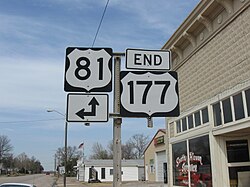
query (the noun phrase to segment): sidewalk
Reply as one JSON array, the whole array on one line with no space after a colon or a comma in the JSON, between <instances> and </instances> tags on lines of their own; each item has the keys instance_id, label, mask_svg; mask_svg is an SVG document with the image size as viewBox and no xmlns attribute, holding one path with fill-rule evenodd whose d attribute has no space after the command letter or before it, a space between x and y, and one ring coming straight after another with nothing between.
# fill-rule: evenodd
<instances>
[{"instance_id":1,"label":"sidewalk","mask_svg":"<svg viewBox=\"0 0 250 187\"><path fill-rule=\"evenodd\" d=\"M75 177L67 177L66 184L67 187L113 187L113 186L112 182L94 183L90 183L77 181ZM157 182L137 181L139 182L124 182L123 181L122 186L127 187L167 187L167 184L165 184ZM63 187L63 177L61 177L57 180L56 187Z\"/></svg>"}]
</instances>

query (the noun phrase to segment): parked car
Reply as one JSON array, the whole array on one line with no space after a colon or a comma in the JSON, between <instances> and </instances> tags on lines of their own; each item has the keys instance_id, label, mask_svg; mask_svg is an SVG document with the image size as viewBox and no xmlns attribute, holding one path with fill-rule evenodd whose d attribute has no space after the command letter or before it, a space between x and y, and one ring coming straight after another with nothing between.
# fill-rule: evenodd
<instances>
[{"instance_id":1,"label":"parked car","mask_svg":"<svg viewBox=\"0 0 250 187\"><path fill-rule=\"evenodd\" d=\"M3 183L5 184L1 184L0 187L37 187L35 185L22 183Z\"/></svg>"}]
</instances>

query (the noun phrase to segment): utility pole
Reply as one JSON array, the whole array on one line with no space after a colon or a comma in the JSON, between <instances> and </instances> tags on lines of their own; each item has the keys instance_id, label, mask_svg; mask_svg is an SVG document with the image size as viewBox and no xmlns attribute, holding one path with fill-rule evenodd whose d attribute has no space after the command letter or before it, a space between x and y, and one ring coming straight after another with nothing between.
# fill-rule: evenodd
<instances>
[{"instance_id":1,"label":"utility pole","mask_svg":"<svg viewBox=\"0 0 250 187\"><path fill-rule=\"evenodd\" d=\"M114 53L114 98L113 103L114 107L113 108L113 112L119 116L118 117L114 117L113 122L113 187L121 187L121 182L122 184L121 177L121 130L122 118L120 117L120 78L121 60L121 56L125 56L125 54L123 53Z\"/></svg>"},{"instance_id":2,"label":"utility pole","mask_svg":"<svg viewBox=\"0 0 250 187\"><path fill-rule=\"evenodd\" d=\"M64 165L65 169L63 179L63 183L64 187L66 187L66 183L67 171L67 136L68 124L66 120L65 121L65 145L64 150L65 148L64 152L65 150L65 158L64 163L65 167Z\"/></svg>"}]
</instances>

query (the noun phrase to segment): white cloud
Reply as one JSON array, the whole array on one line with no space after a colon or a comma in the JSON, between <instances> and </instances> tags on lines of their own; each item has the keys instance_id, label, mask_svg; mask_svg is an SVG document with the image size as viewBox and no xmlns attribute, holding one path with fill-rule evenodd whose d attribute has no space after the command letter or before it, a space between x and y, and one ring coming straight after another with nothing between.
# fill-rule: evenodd
<instances>
[{"instance_id":1,"label":"white cloud","mask_svg":"<svg viewBox=\"0 0 250 187\"><path fill-rule=\"evenodd\" d=\"M1 87L0 98L1 98L0 105L1 107L24 108L33 108L45 107L49 104L57 106L61 105L65 101L63 87L63 77L64 67L63 63L60 64L52 59L41 60L37 59L12 59L0 58L0 83Z\"/></svg>"}]
</instances>

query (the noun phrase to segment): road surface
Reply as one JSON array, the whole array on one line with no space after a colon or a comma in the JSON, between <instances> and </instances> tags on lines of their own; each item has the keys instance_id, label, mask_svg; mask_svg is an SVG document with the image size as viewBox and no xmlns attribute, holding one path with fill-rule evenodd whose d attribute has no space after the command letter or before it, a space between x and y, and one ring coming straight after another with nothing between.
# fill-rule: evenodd
<instances>
[{"instance_id":1,"label":"road surface","mask_svg":"<svg viewBox=\"0 0 250 187\"><path fill-rule=\"evenodd\" d=\"M23 176L9 177L1 176L0 179L0 184L8 182L15 182L24 183L33 184L37 186L38 187L53 187L54 181L55 181L55 177L52 175L38 174L34 174L36 175L27 175Z\"/></svg>"}]
</instances>

